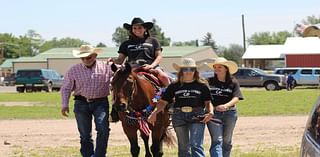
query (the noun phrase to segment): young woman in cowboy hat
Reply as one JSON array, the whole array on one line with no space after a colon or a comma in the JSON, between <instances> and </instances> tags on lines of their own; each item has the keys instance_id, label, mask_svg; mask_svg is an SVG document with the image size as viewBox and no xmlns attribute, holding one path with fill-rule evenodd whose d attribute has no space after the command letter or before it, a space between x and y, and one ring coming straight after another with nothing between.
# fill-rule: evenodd
<instances>
[{"instance_id":1,"label":"young woman in cowboy hat","mask_svg":"<svg viewBox=\"0 0 320 157\"><path fill-rule=\"evenodd\" d=\"M151 114L148 119L148 123L155 124L157 114L163 110L168 103L173 99L175 100L174 107L173 105L174 110L172 116L172 123L175 130L178 141L178 157L204 157L205 155L203 147L203 143L205 123L209 121L212 117L213 113L213 108L211 102L211 98L209 89L207 85L200 79L196 64L194 60L190 58L183 58L180 65L173 63L173 67L178 71L178 77L176 81L170 84L166 90L163 94L156 108ZM201 115L205 115L202 121L197 120L193 119Z\"/></svg>"},{"instance_id":2,"label":"young woman in cowboy hat","mask_svg":"<svg viewBox=\"0 0 320 157\"><path fill-rule=\"evenodd\" d=\"M126 23L123 24L123 27L128 30L129 34L129 39L123 42L120 46L118 52L118 57L114 60L110 58L109 60L117 64L122 64L127 57L127 62L140 66L145 70L149 71L153 71L159 76L157 76L160 80L162 85L166 87L170 83L169 78L167 74L163 71L159 65L162 58L161 52L162 48L161 48L160 44L156 38L151 37L149 30L153 27L153 22L144 22L140 17L135 17L130 24ZM119 120L118 116L114 108L112 108L111 115L111 121L114 122L120 121Z\"/></svg>"},{"instance_id":3,"label":"young woman in cowboy hat","mask_svg":"<svg viewBox=\"0 0 320 157\"><path fill-rule=\"evenodd\" d=\"M128 57L128 62L137 64L143 66L144 70L149 70L154 69L163 85L166 86L169 84L169 80L167 74L163 71L159 65L161 61L162 57L161 52L162 49L157 39L153 37L151 37L150 30L153 26L153 22L144 22L140 17L135 17L130 24L126 23L123 24L123 27L129 31L129 39L121 44L118 52L119 54L117 59L113 60L116 64L122 64L124 60Z\"/></svg>"},{"instance_id":4,"label":"young woman in cowboy hat","mask_svg":"<svg viewBox=\"0 0 320 157\"><path fill-rule=\"evenodd\" d=\"M236 123L237 117L236 104L243 98L238 81L231 75L236 73L238 69L236 62L225 60L227 59L220 57L222 58L217 58L212 62L207 65L214 70L214 75L213 79L209 79L210 91L212 98L212 103L214 107L214 117L221 120L223 124L210 121L207 124L211 138L211 142L210 153L211 157L229 157L231 152L232 144L232 136L234 128Z\"/></svg>"}]
</instances>

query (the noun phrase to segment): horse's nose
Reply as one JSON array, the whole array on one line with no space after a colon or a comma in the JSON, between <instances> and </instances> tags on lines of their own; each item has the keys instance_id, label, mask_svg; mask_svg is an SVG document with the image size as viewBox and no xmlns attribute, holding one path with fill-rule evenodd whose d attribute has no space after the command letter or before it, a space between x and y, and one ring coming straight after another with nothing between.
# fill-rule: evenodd
<instances>
[{"instance_id":1,"label":"horse's nose","mask_svg":"<svg viewBox=\"0 0 320 157\"><path fill-rule=\"evenodd\" d=\"M128 106L124 103L120 103L119 106L120 111L126 111L127 107Z\"/></svg>"},{"instance_id":2,"label":"horse's nose","mask_svg":"<svg viewBox=\"0 0 320 157\"><path fill-rule=\"evenodd\" d=\"M118 111L122 111L122 112L126 111L127 107L128 106L124 103L113 103L112 106Z\"/></svg>"}]
</instances>

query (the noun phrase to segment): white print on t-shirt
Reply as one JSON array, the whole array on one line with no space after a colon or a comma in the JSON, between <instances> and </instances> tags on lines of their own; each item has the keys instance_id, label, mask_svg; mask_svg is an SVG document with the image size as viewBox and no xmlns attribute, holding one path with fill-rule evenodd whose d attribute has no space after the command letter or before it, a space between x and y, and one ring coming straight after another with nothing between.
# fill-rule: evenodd
<instances>
[{"instance_id":1,"label":"white print on t-shirt","mask_svg":"<svg viewBox=\"0 0 320 157\"><path fill-rule=\"evenodd\" d=\"M227 97L229 96L225 93L232 93L232 90L228 88L226 89L215 87L213 87L209 90L211 91L215 91L210 93L212 93L212 95L221 96Z\"/></svg>"},{"instance_id":2,"label":"white print on t-shirt","mask_svg":"<svg viewBox=\"0 0 320 157\"><path fill-rule=\"evenodd\" d=\"M179 90L175 92L175 94L188 93L192 93L201 94L201 91L197 90Z\"/></svg>"},{"instance_id":3,"label":"white print on t-shirt","mask_svg":"<svg viewBox=\"0 0 320 157\"><path fill-rule=\"evenodd\" d=\"M201 91L197 90L179 90L175 92L175 95L180 95L177 97L182 98L195 98L196 96L201 94Z\"/></svg>"}]
</instances>

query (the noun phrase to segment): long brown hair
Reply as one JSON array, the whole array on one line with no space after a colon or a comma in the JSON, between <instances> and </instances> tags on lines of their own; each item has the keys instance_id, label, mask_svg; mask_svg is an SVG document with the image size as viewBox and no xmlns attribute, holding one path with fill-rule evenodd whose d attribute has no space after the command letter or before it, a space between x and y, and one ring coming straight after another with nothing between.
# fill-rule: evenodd
<instances>
[{"instance_id":1,"label":"long brown hair","mask_svg":"<svg viewBox=\"0 0 320 157\"><path fill-rule=\"evenodd\" d=\"M227 70L226 73L225 77L225 81L228 85L232 84L233 80L232 82L233 76L230 74L229 69L227 66L223 65ZM213 78L209 80L209 84L211 85L214 84L219 81L216 73L214 73L214 77Z\"/></svg>"}]
</instances>

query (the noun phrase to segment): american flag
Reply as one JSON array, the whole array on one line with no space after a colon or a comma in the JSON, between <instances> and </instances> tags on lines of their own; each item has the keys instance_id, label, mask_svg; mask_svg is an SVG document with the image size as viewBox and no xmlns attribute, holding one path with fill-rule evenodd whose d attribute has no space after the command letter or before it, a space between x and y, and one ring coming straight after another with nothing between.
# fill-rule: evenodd
<instances>
[{"instance_id":1,"label":"american flag","mask_svg":"<svg viewBox=\"0 0 320 157\"><path fill-rule=\"evenodd\" d=\"M148 126L148 124L145 120L141 119L138 120L139 126L141 131L143 131L145 135L149 136L151 132L151 131Z\"/></svg>"}]
</instances>

